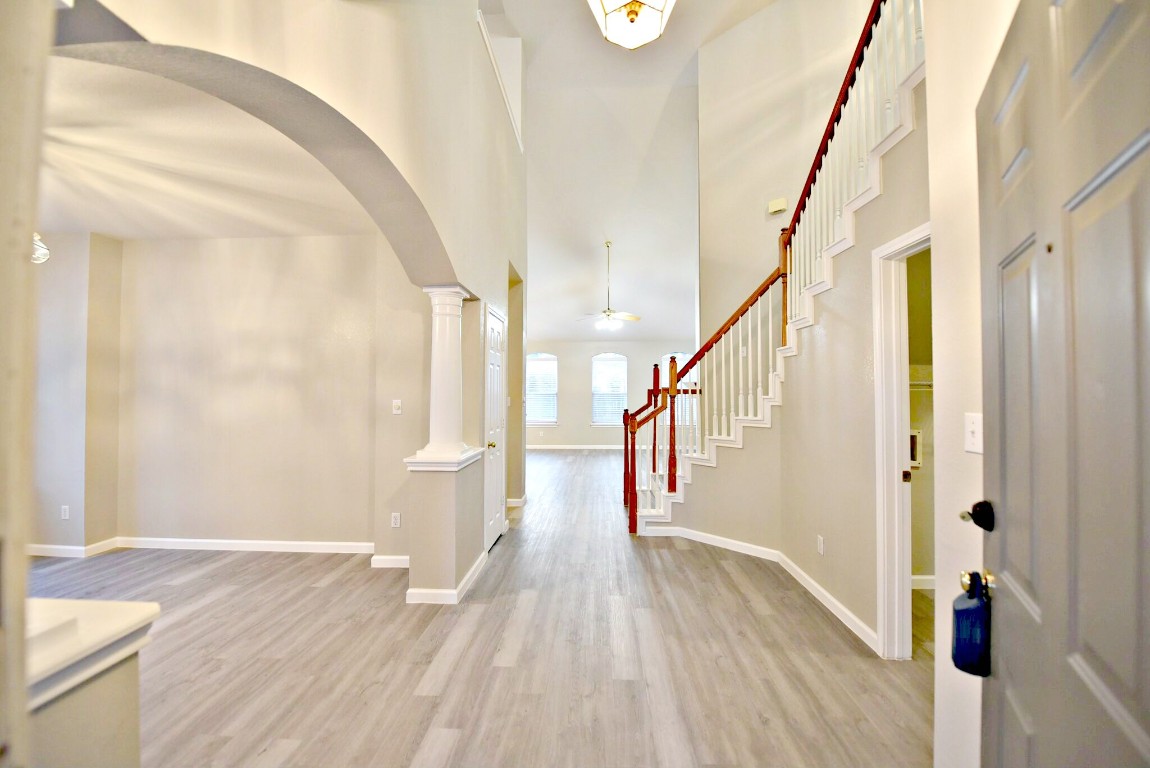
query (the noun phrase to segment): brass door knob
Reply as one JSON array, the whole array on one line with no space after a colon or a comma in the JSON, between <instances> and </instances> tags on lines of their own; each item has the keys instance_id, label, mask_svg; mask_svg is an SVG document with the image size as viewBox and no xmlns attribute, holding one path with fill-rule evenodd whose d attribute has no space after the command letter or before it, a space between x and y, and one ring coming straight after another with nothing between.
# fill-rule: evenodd
<instances>
[{"instance_id":1,"label":"brass door knob","mask_svg":"<svg viewBox=\"0 0 1150 768\"><path fill-rule=\"evenodd\" d=\"M487 447L490 448L495 448L497 444L493 441L489 442L488 441Z\"/></svg>"}]
</instances>

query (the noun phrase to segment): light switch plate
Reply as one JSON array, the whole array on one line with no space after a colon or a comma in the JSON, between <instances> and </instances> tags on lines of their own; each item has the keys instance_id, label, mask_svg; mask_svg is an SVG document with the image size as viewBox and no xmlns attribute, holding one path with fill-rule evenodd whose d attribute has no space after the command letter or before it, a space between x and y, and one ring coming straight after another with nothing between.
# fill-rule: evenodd
<instances>
[{"instance_id":1,"label":"light switch plate","mask_svg":"<svg viewBox=\"0 0 1150 768\"><path fill-rule=\"evenodd\" d=\"M964 413L964 450L969 453L979 454L983 454L983 414L979 413Z\"/></svg>"},{"instance_id":2,"label":"light switch plate","mask_svg":"<svg viewBox=\"0 0 1150 768\"><path fill-rule=\"evenodd\" d=\"M392 400L392 415L402 415L402 404L401 400Z\"/></svg>"}]
</instances>

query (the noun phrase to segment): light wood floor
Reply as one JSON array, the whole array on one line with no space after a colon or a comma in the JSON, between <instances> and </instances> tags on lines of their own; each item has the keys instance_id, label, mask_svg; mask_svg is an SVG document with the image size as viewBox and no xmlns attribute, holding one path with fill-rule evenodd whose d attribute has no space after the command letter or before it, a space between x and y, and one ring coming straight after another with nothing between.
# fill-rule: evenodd
<instances>
[{"instance_id":1,"label":"light wood floor","mask_svg":"<svg viewBox=\"0 0 1150 768\"><path fill-rule=\"evenodd\" d=\"M142 657L142 732L144 764L151 767L254 766L524 766L528 768L620 766L927 766L931 765L933 648L928 624L917 631L914 662L882 662L776 564L679 539L633 539L627 535L619 488L618 452L534 452L528 459L528 504L491 553L492 558L462 606L405 606L406 571L370 570L368 556L120 550L85 560L37 559L32 568L29 587L34 596L156 600L165 610ZM930 600L919 594L915 613L930 616Z\"/></svg>"}]
</instances>

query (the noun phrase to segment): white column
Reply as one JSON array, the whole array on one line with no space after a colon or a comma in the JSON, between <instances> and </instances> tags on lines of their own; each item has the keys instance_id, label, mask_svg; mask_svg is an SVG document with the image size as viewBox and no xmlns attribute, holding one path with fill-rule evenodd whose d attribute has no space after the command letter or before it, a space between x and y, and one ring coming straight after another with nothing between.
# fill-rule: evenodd
<instances>
[{"instance_id":1,"label":"white column","mask_svg":"<svg viewBox=\"0 0 1150 768\"><path fill-rule=\"evenodd\" d=\"M449 471L466 465L481 455L482 450L467 446L463 439L462 392L462 302L471 295L459 285L425 286L424 291L430 296L432 304L431 362L429 404L430 416L429 443L415 455L405 460L410 470Z\"/></svg>"}]
</instances>

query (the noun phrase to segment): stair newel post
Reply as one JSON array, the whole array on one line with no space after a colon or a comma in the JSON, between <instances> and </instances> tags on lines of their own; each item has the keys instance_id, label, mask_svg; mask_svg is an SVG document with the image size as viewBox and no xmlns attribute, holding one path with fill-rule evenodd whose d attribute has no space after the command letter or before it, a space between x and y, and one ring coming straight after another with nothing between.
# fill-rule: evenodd
<instances>
[{"instance_id":1,"label":"stair newel post","mask_svg":"<svg viewBox=\"0 0 1150 768\"><path fill-rule=\"evenodd\" d=\"M632 418L628 424L629 440L629 446L626 450L629 454L629 464L631 468L627 498L629 525L629 531L632 535L637 533L637 496L636 443L637 419Z\"/></svg>"},{"instance_id":2,"label":"stair newel post","mask_svg":"<svg viewBox=\"0 0 1150 768\"><path fill-rule=\"evenodd\" d=\"M676 413L677 379L678 372L676 357L672 356L669 363L668 391L669 403L668 470L668 476L667 489L669 493L675 493L677 488L677 462Z\"/></svg>"},{"instance_id":3,"label":"stair newel post","mask_svg":"<svg viewBox=\"0 0 1150 768\"><path fill-rule=\"evenodd\" d=\"M779 263L781 288L782 292L781 344L782 348L787 346L787 335L789 311L788 306L788 283L789 259L791 239L791 233L789 229L783 229L779 239L780 258Z\"/></svg>"},{"instance_id":4,"label":"stair newel post","mask_svg":"<svg viewBox=\"0 0 1150 768\"><path fill-rule=\"evenodd\" d=\"M652 480L657 473L658 453L658 418L656 417L651 424L652 443L651 448L651 466ZM661 397L661 386L659 364L654 364L653 369L652 396L656 407Z\"/></svg>"},{"instance_id":5,"label":"stair newel post","mask_svg":"<svg viewBox=\"0 0 1150 768\"><path fill-rule=\"evenodd\" d=\"M623 413L624 441L623 451L624 455L623 494L623 502L626 507L629 501L629 490L631 486L630 443L630 425L631 419L629 409L625 409Z\"/></svg>"}]
</instances>

